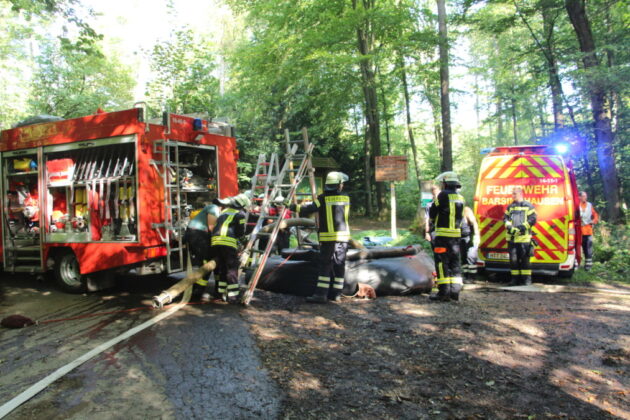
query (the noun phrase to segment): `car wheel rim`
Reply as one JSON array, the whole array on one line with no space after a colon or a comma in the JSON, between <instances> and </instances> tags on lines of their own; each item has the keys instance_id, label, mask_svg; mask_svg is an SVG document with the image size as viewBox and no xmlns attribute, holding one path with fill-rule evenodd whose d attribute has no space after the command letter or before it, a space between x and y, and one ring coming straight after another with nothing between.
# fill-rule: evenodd
<instances>
[{"instance_id":1,"label":"car wheel rim","mask_svg":"<svg viewBox=\"0 0 630 420\"><path fill-rule=\"evenodd\" d=\"M79 270L79 266L76 258L70 256L62 259L60 263L60 273L62 281L69 286L73 287L77 287L81 286L81 276Z\"/></svg>"}]
</instances>

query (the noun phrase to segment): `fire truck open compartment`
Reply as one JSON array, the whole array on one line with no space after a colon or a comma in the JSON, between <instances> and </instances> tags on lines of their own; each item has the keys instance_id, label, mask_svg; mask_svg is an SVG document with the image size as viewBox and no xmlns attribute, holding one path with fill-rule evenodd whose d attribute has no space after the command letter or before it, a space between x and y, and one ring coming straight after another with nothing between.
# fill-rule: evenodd
<instances>
[{"instance_id":1,"label":"fire truck open compartment","mask_svg":"<svg viewBox=\"0 0 630 420\"><path fill-rule=\"evenodd\" d=\"M236 170L237 150L231 127L181 115L165 114L163 124L145 123L144 112L140 107L128 110L99 114L69 120L53 121L24 126L0 132L0 168L2 188L2 254L4 270L11 272L41 273L52 270L60 286L71 293L85 290L86 280L104 273L133 268L140 274L186 270L186 247L183 241L183 233L192 214L216 198L238 193Z\"/></svg>"}]
</instances>

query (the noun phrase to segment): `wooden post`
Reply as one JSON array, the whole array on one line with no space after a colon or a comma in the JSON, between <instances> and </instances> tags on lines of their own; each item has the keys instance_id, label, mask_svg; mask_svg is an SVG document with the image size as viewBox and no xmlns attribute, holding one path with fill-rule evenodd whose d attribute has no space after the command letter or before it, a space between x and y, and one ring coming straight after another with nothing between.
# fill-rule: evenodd
<instances>
[{"instance_id":1,"label":"wooden post","mask_svg":"<svg viewBox=\"0 0 630 420\"><path fill-rule=\"evenodd\" d=\"M395 182L391 181L390 184L390 193L391 215L391 236L393 239L397 239L396 206Z\"/></svg>"}]
</instances>

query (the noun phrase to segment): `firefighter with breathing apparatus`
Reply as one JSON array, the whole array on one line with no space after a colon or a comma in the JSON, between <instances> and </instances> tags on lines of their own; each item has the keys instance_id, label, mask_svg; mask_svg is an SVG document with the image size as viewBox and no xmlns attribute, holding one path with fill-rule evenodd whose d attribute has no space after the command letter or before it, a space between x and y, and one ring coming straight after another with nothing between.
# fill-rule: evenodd
<instances>
[{"instance_id":1,"label":"firefighter with breathing apparatus","mask_svg":"<svg viewBox=\"0 0 630 420\"><path fill-rule=\"evenodd\" d=\"M291 210L298 212L301 217L317 212L319 216L319 240L320 244L319 267L317 286L313 295L306 298L306 302L317 303L326 303L329 299L339 303L344 283L346 255L350 238L350 230L348 221L350 206L350 199L348 195L342 192L344 184L349 178L345 173L333 171L328 174L325 181L324 193L318 196L314 203L302 206L291 205Z\"/></svg>"},{"instance_id":2,"label":"firefighter with breathing apparatus","mask_svg":"<svg viewBox=\"0 0 630 420\"><path fill-rule=\"evenodd\" d=\"M438 293L430 296L430 300L441 301L459 300L459 294L462 288L462 276L460 251L461 229L465 201L459 192L461 185L455 172L450 171L440 174L435 181L442 184L442 189L431 206L429 214L435 228L435 238L433 242L433 247L437 276Z\"/></svg>"},{"instance_id":3,"label":"firefighter with breathing apparatus","mask_svg":"<svg viewBox=\"0 0 630 420\"><path fill-rule=\"evenodd\" d=\"M508 205L504 215L504 222L507 236L511 275L511 281L507 286L526 285L531 285L531 264L530 260L533 248L532 245L532 229L536 222L537 218L536 212L534 206L529 202L524 200L522 187L516 186L512 190L513 201Z\"/></svg>"}]
</instances>

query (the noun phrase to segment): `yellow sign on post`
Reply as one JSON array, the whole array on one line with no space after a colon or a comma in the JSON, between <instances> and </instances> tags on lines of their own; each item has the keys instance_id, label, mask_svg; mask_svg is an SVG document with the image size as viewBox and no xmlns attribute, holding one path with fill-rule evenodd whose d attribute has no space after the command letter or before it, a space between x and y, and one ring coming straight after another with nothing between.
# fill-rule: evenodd
<instances>
[{"instance_id":1,"label":"yellow sign on post","mask_svg":"<svg viewBox=\"0 0 630 420\"><path fill-rule=\"evenodd\" d=\"M395 181L405 181L407 178L407 156L377 156L375 160L376 165L375 172L375 178L377 182L390 182L390 190L391 198L390 202L391 206L391 235L393 239L397 239L396 211Z\"/></svg>"}]
</instances>

